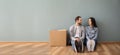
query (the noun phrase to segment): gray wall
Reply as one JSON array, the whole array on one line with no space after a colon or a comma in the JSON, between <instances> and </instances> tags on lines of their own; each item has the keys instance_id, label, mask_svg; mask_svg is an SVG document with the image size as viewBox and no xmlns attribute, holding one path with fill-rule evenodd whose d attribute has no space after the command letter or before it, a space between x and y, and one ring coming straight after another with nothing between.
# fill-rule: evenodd
<instances>
[{"instance_id":1,"label":"gray wall","mask_svg":"<svg viewBox=\"0 0 120 55\"><path fill-rule=\"evenodd\" d=\"M82 16L83 20L83 25L87 25L87 18L91 16L95 17L98 25L99 27L99 41L120 41L120 22L120 0L0 0L0 41L42 41L44 42L49 41L49 30L56 29L68 29L73 23L74 25L74 18L79 15Z\"/></svg>"}]
</instances>

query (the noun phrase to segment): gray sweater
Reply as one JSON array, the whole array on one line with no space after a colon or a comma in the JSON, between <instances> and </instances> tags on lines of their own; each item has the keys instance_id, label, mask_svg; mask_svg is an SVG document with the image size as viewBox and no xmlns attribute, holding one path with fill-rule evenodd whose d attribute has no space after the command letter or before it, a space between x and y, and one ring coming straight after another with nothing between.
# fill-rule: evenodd
<instances>
[{"instance_id":1,"label":"gray sweater","mask_svg":"<svg viewBox=\"0 0 120 55\"><path fill-rule=\"evenodd\" d=\"M79 36L78 36L82 41L85 37L85 33L84 26L80 25L81 26L76 26L75 24L73 25L69 28L69 30L70 36L72 40L75 40L76 35L76 31L79 30Z\"/></svg>"}]
</instances>

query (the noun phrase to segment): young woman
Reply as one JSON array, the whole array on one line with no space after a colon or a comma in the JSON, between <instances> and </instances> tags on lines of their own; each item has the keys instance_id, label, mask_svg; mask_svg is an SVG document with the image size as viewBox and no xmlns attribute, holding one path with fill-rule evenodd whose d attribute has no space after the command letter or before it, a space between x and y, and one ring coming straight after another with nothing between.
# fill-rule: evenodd
<instances>
[{"instance_id":1,"label":"young woman","mask_svg":"<svg viewBox=\"0 0 120 55\"><path fill-rule=\"evenodd\" d=\"M86 40L87 44L86 42L87 46L88 51L94 51L96 44L98 34L98 30L97 25L95 19L96 18L91 17L89 18L88 19L88 24L89 24L86 28L86 34L87 42Z\"/></svg>"}]
</instances>

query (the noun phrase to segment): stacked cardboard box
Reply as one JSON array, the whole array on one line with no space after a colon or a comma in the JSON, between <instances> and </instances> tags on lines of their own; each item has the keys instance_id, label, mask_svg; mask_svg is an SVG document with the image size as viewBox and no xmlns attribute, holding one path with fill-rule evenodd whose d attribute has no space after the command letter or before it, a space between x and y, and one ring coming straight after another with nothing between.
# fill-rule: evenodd
<instances>
[{"instance_id":1,"label":"stacked cardboard box","mask_svg":"<svg viewBox=\"0 0 120 55\"><path fill-rule=\"evenodd\" d=\"M51 30L50 33L50 45L53 46L66 46L66 37L67 33L65 32L68 32L64 29L62 30Z\"/></svg>"}]
</instances>

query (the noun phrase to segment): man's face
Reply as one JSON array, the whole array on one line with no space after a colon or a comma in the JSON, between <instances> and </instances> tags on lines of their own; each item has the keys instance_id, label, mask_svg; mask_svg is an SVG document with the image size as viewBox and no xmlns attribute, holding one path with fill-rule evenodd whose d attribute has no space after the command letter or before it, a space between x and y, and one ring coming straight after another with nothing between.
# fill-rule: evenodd
<instances>
[{"instance_id":1,"label":"man's face","mask_svg":"<svg viewBox=\"0 0 120 55\"><path fill-rule=\"evenodd\" d=\"M78 23L78 24L82 24L82 18L79 18Z\"/></svg>"}]
</instances>

